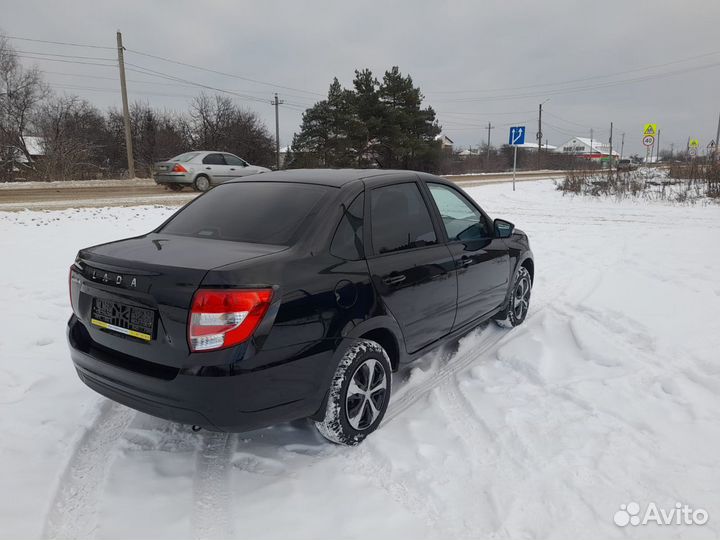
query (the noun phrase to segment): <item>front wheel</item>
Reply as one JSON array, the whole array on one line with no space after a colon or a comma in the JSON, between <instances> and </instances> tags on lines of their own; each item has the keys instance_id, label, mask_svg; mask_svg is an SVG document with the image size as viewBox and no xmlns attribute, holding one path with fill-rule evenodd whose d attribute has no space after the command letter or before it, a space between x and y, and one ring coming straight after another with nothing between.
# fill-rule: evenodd
<instances>
[{"instance_id":1,"label":"front wheel","mask_svg":"<svg viewBox=\"0 0 720 540\"><path fill-rule=\"evenodd\" d=\"M500 326L509 328L517 326L523 323L528 312L532 286L532 279L528 271L525 267L520 267L516 275L505 309L496 321Z\"/></svg>"},{"instance_id":2,"label":"front wheel","mask_svg":"<svg viewBox=\"0 0 720 540\"><path fill-rule=\"evenodd\" d=\"M387 409L391 391L391 369L388 356L383 347L373 341L360 339L346 351L337 368L330 387L324 419L316 424L317 429L324 437L332 442L345 445L357 445L378 427Z\"/></svg>"}]
</instances>

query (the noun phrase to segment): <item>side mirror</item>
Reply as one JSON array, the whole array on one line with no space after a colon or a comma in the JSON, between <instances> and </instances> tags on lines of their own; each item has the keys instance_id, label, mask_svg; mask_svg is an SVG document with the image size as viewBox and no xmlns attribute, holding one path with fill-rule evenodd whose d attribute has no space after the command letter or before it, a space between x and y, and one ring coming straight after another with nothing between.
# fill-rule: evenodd
<instances>
[{"instance_id":1,"label":"side mirror","mask_svg":"<svg viewBox=\"0 0 720 540\"><path fill-rule=\"evenodd\" d=\"M514 228L514 224L508 221L501 219L495 219L493 223L495 234L497 238L508 238L512 235Z\"/></svg>"}]
</instances>

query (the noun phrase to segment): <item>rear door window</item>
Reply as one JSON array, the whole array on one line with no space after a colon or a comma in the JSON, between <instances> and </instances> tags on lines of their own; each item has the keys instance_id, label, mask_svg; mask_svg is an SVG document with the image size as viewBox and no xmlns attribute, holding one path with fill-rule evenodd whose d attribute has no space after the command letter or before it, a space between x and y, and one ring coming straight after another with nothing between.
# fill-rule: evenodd
<instances>
[{"instance_id":1,"label":"rear door window","mask_svg":"<svg viewBox=\"0 0 720 540\"><path fill-rule=\"evenodd\" d=\"M224 240L277 245L291 245L301 234L311 217L318 209L324 196L335 188L324 186L296 183L266 182L245 182L218 186L196 199L179 212L160 230L164 233Z\"/></svg>"},{"instance_id":2,"label":"rear door window","mask_svg":"<svg viewBox=\"0 0 720 540\"><path fill-rule=\"evenodd\" d=\"M343 215L338 225L331 243L330 253L335 256L347 260L359 260L364 257L363 240L364 198L364 194L361 192L347 208L343 207Z\"/></svg>"},{"instance_id":3,"label":"rear door window","mask_svg":"<svg viewBox=\"0 0 720 540\"><path fill-rule=\"evenodd\" d=\"M230 154L223 154L226 164L232 166L243 166L241 167L247 166L247 163L241 159L234 155Z\"/></svg>"},{"instance_id":4,"label":"rear door window","mask_svg":"<svg viewBox=\"0 0 720 540\"><path fill-rule=\"evenodd\" d=\"M203 164L219 165L225 165L226 163L224 158L222 154L216 153L212 153L214 154L209 154L205 156L202 160Z\"/></svg>"},{"instance_id":5,"label":"rear door window","mask_svg":"<svg viewBox=\"0 0 720 540\"><path fill-rule=\"evenodd\" d=\"M436 244L437 239L431 218L427 207L417 184L413 182L409 182L376 188L371 191L371 235L374 254L383 254Z\"/></svg>"}]
</instances>

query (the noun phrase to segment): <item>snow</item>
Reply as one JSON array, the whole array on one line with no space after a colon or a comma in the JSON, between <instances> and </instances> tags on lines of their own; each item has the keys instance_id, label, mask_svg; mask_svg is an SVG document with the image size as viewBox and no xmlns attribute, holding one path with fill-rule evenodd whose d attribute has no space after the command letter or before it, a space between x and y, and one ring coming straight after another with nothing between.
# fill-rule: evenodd
<instances>
[{"instance_id":1,"label":"snow","mask_svg":"<svg viewBox=\"0 0 720 540\"><path fill-rule=\"evenodd\" d=\"M299 421L245 434L194 433L185 427L137 413L97 396L77 379L68 357L63 330L68 316L67 271L78 248L152 229L174 210L168 206L0 213L0 297L2 301L0 355L0 538L343 538L580 538L588 536L607 538L715 538L719 535L720 473L716 460L720 441L720 351L719 206L672 206L660 202L603 200L562 196L549 181L521 183L513 193L509 184L488 185L468 190L491 215L510 219L529 234L536 259L536 279L529 317L523 326L510 331L489 325L465 337L457 346L433 352L394 378L394 395L384 425L357 448L336 447L322 440L310 422ZM611 518L621 505L632 501L672 508L676 501L709 511L707 525L617 527Z\"/></svg>"}]
</instances>

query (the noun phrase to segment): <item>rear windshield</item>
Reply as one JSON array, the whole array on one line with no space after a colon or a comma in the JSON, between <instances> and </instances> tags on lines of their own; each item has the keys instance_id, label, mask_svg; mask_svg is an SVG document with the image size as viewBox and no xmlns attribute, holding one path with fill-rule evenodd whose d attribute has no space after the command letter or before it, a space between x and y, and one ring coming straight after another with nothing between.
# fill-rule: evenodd
<instances>
[{"instance_id":1,"label":"rear windshield","mask_svg":"<svg viewBox=\"0 0 720 540\"><path fill-rule=\"evenodd\" d=\"M167 161L176 162L187 162L191 160L195 157L199 155L199 152L189 152L174 157Z\"/></svg>"},{"instance_id":2,"label":"rear windshield","mask_svg":"<svg viewBox=\"0 0 720 540\"><path fill-rule=\"evenodd\" d=\"M321 199L333 188L323 186L295 183L267 182L244 182L221 185L216 187L194 201L179 212L160 230L164 233L233 241L279 245L291 245L308 219L319 207Z\"/></svg>"}]
</instances>

